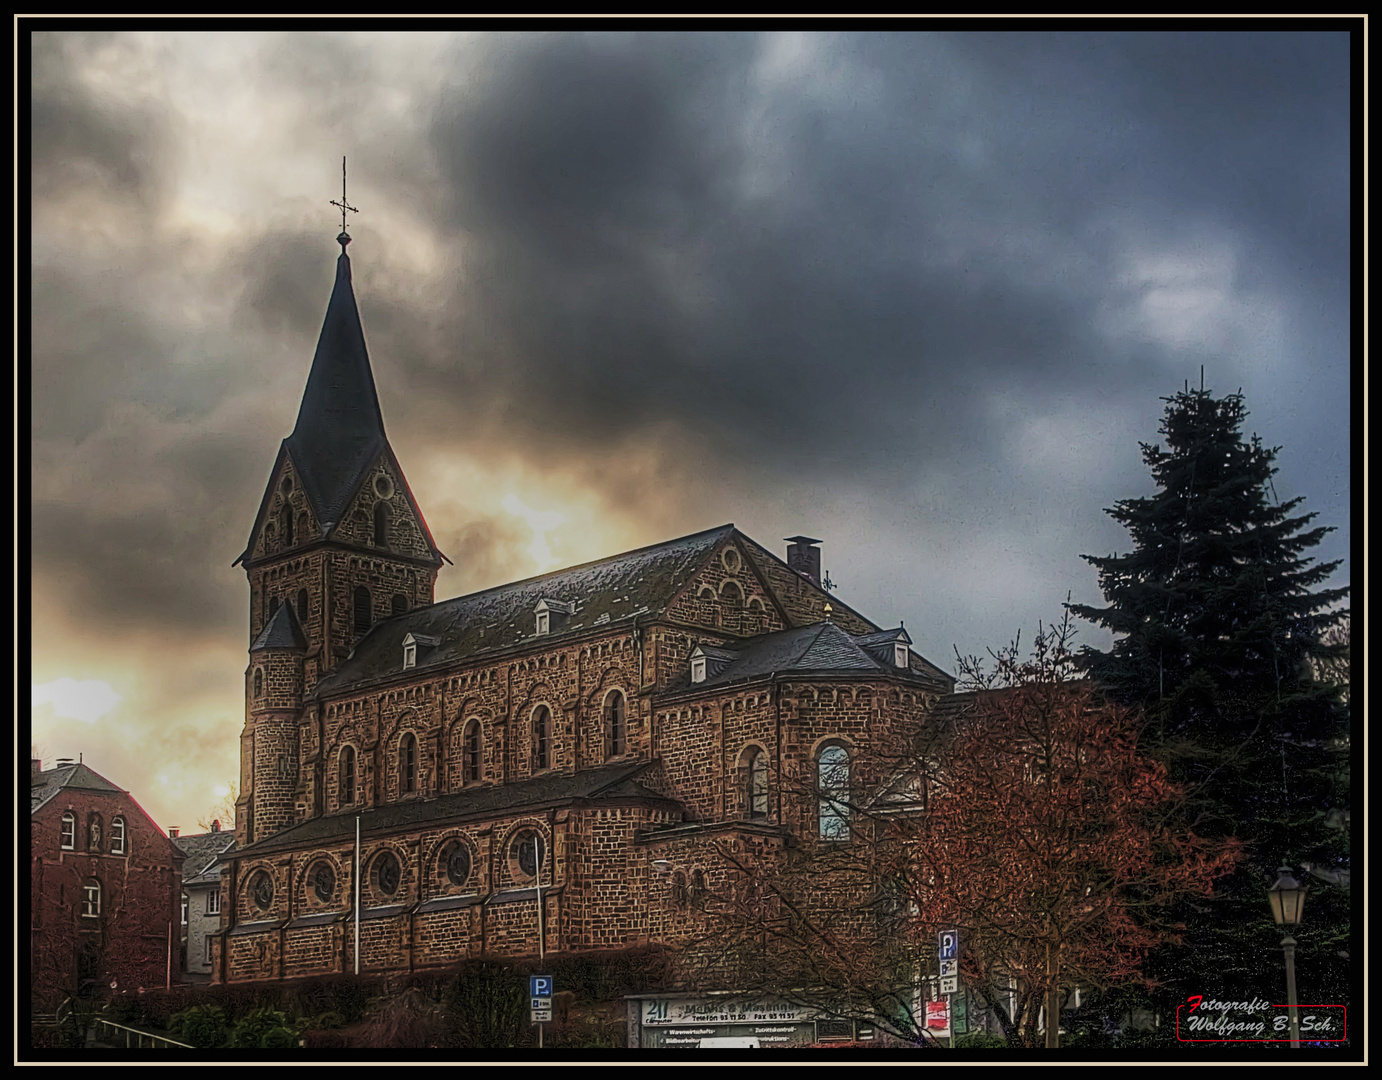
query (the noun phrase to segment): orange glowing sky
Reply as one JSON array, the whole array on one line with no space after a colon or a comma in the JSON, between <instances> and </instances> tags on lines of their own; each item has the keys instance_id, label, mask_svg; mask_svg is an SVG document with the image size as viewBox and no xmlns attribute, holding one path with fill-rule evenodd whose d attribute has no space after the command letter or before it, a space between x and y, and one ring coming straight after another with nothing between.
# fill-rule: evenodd
<instances>
[{"instance_id":1,"label":"orange glowing sky","mask_svg":"<svg viewBox=\"0 0 1382 1080\"><path fill-rule=\"evenodd\" d=\"M439 599L731 521L779 554L792 534L817 536L842 599L887 627L904 619L919 651L943 667L1059 616L1065 596L1098 603L1097 578L1079 554L1126 550L1126 537L1102 508L1150 490L1137 442L1155 440L1163 397L1200 374L1218 391L1243 390L1256 432L1283 449L1275 487L1336 528L1315 555L1344 561L1328 585L1348 583L1350 491L1350 58L1345 34L900 34L88 33L67 30L21 38L30 190L32 744L46 760L76 755L133 794L159 824L194 831L237 775L249 602L240 554L280 441L291 429L333 279L341 155L349 156L355 286L389 437L448 566L438 580Z\"/></svg>"}]
</instances>

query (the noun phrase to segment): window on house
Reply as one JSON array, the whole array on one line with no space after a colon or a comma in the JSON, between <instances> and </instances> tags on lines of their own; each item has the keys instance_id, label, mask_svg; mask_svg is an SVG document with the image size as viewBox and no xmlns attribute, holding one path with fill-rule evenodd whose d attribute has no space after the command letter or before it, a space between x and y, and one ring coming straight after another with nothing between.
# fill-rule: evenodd
<instances>
[{"instance_id":1,"label":"window on house","mask_svg":"<svg viewBox=\"0 0 1382 1080\"><path fill-rule=\"evenodd\" d=\"M482 751L482 733L480 721L472 718L466 726L463 737L463 750L462 783L479 782L481 775Z\"/></svg>"},{"instance_id":2,"label":"window on house","mask_svg":"<svg viewBox=\"0 0 1382 1080\"><path fill-rule=\"evenodd\" d=\"M284 539L284 544L289 547L293 546L295 540L294 531L294 524L293 513L291 505L285 504L281 512L281 529Z\"/></svg>"},{"instance_id":3,"label":"window on house","mask_svg":"<svg viewBox=\"0 0 1382 1080\"><path fill-rule=\"evenodd\" d=\"M391 599L391 612L393 616L397 616L408 613L408 599L402 594L394 594Z\"/></svg>"},{"instance_id":4,"label":"window on house","mask_svg":"<svg viewBox=\"0 0 1382 1080\"><path fill-rule=\"evenodd\" d=\"M378 547L388 547L390 518L388 506L382 502L375 505L373 519L373 529L374 545Z\"/></svg>"},{"instance_id":5,"label":"window on house","mask_svg":"<svg viewBox=\"0 0 1382 1080\"><path fill-rule=\"evenodd\" d=\"M301 623L305 626L308 618L309 608L309 595L307 589L303 588L297 594L296 612Z\"/></svg>"},{"instance_id":6,"label":"window on house","mask_svg":"<svg viewBox=\"0 0 1382 1080\"><path fill-rule=\"evenodd\" d=\"M101 886L99 881L94 878L84 879L83 889L82 916L88 918L98 918L101 913Z\"/></svg>"},{"instance_id":7,"label":"window on house","mask_svg":"<svg viewBox=\"0 0 1382 1080\"><path fill-rule=\"evenodd\" d=\"M276 613L280 605L280 599L277 597L270 597L268 601L266 621L271 621Z\"/></svg>"},{"instance_id":8,"label":"window on house","mask_svg":"<svg viewBox=\"0 0 1382 1080\"><path fill-rule=\"evenodd\" d=\"M339 764L339 800L342 805L350 805L356 801L356 771L355 752L353 747L348 746L341 749Z\"/></svg>"},{"instance_id":9,"label":"window on house","mask_svg":"<svg viewBox=\"0 0 1382 1080\"><path fill-rule=\"evenodd\" d=\"M535 635L542 635L548 634L550 630L550 613L546 611L536 612Z\"/></svg>"},{"instance_id":10,"label":"window on house","mask_svg":"<svg viewBox=\"0 0 1382 1080\"><path fill-rule=\"evenodd\" d=\"M208 935L204 940L204 962L208 964L213 963L213 950L214 936Z\"/></svg>"},{"instance_id":11,"label":"window on house","mask_svg":"<svg viewBox=\"0 0 1382 1080\"><path fill-rule=\"evenodd\" d=\"M116 816L112 821L111 838L111 854L126 855L126 824L124 818Z\"/></svg>"},{"instance_id":12,"label":"window on house","mask_svg":"<svg viewBox=\"0 0 1382 1080\"><path fill-rule=\"evenodd\" d=\"M180 910L181 926L188 926L189 904L189 897L186 893L182 893L180 900Z\"/></svg>"},{"instance_id":13,"label":"window on house","mask_svg":"<svg viewBox=\"0 0 1382 1080\"><path fill-rule=\"evenodd\" d=\"M63 815L61 820L60 847L64 850L73 850L75 846L76 819L74 813L68 812Z\"/></svg>"},{"instance_id":14,"label":"window on house","mask_svg":"<svg viewBox=\"0 0 1382 1080\"><path fill-rule=\"evenodd\" d=\"M612 757L624 755L627 749L627 713L626 700L622 692L615 690L605 700L605 724L607 756Z\"/></svg>"},{"instance_id":15,"label":"window on house","mask_svg":"<svg viewBox=\"0 0 1382 1080\"><path fill-rule=\"evenodd\" d=\"M847 750L842 745L832 744L822 749L818 757L819 835L822 839L839 840L848 839L849 759Z\"/></svg>"},{"instance_id":16,"label":"window on house","mask_svg":"<svg viewBox=\"0 0 1382 1080\"><path fill-rule=\"evenodd\" d=\"M297 529L300 542L306 542L309 537L309 517L304 511L297 516Z\"/></svg>"},{"instance_id":17,"label":"window on house","mask_svg":"<svg viewBox=\"0 0 1382 1080\"><path fill-rule=\"evenodd\" d=\"M401 739L399 750L400 792L409 793L417 790L418 771L417 766L417 742L412 734L408 733Z\"/></svg>"},{"instance_id":18,"label":"window on house","mask_svg":"<svg viewBox=\"0 0 1382 1080\"><path fill-rule=\"evenodd\" d=\"M692 659L691 664L691 683L698 684L705 681L707 672L707 660L703 657L697 657Z\"/></svg>"},{"instance_id":19,"label":"window on house","mask_svg":"<svg viewBox=\"0 0 1382 1080\"><path fill-rule=\"evenodd\" d=\"M551 713L547 706L538 706L533 715L533 770L544 770L550 767Z\"/></svg>"},{"instance_id":20,"label":"window on house","mask_svg":"<svg viewBox=\"0 0 1382 1080\"><path fill-rule=\"evenodd\" d=\"M732 581L726 581L722 587L720 595L723 603L728 607L737 609L743 606L744 600L744 593L738 584Z\"/></svg>"},{"instance_id":21,"label":"window on house","mask_svg":"<svg viewBox=\"0 0 1382 1080\"><path fill-rule=\"evenodd\" d=\"M909 653L908 646L902 642L896 642L894 646L894 660L895 666L905 669L909 667Z\"/></svg>"},{"instance_id":22,"label":"window on house","mask_svg":"<svg viewBox=\"0 0 1382 1080\"><path fill-rule=\"evenodd\" d=\"M407 670L415 667L417 658L417 644L414 642L410 642L404 645L403 658L403 668Z\"/></svg>"},{"instance_id":23,"label":"window on house","mask_svg":"<svg viewBox=\"0 0 1382 1080\"><path fill-rule=\"evenodd\" d=\"M354 632L358 635L362 635L370 629L373 617L369 590L363 586L354 589L353 600L353 620Z\"/></svg>"},{"instance_id":24,"label":"window on house","mask_svg":"<svg viewBox=\"0 0 1382 1080\"><path fill-rule=\"evenodd\" d=\"M214 888L207 893L206 915L219 915L220 911L220 895L219 890Z\"/></svg>"},{"instance_id":25,"label":"window on house","mask_svg":"<svg viewBox=\"0 0 1382 1080\"><path fill-rule=\"evenodd\" d=\"M768 813L768 764L766 752L754 747L749 752L747 760L746 777L747 788L746 801L750 817L757 818L766 817Z\"/></svg>"},{"instance_id":26,"label":"window on house","mask_svg":"<svg viewBox=\"0 0 1382 1080\"><path fill-rule=\"evenodd\" d=\"M262 669L256 669L254 673L253 684L253 696L257 699L261 698L263 694L263 676Z\"/></svg>"}]
</instances>

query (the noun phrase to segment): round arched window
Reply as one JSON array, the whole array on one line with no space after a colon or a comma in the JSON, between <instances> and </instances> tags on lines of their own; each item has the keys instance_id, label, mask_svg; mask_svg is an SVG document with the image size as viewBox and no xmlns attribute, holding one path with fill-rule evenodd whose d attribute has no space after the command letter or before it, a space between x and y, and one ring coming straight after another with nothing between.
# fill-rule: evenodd
<instances>
[{"instance_id":1,"label":"round arched window","mask_svg":"<svg viewBox=\"0 0 1382 1080\"><path fill-rule=\"evenodd\" d=\"M271 907L274 896L274 889L272 879L267 871L260 870L253 877L250 884L250 898L255 908L261 911L266 911Z\"/></svg>"},{"instance_id":2,"label":"round arched window","mask_svg":"<svg viewBox=\"0 0 1382 1080\"><path fill-rule=\"evenodd\" d=\"M471 869L471 858L469 849L463 842L454 842L444 850L442 858L442 868L446 879L452 886L459 887L464 886L470 877Z\"/></svg>"},{"instance_id":3,"label":"round arched window","mask_svg":"<svg viewBox=\"0 0 1382 1080\"><path fill-rule=\"evenodd\" d=\"M334 871L330 864L325 862L319 862L313 869L311 875L312 891L317 900L323 904L331 902L335 895L336 879Z\"/></svg>"},{"instance_id":4,"label":"round arched window","mask_svg":"<svg viewBox=\"0 0 1382 1080\"><path fill-rule=\"evenodd\" d=\"M397 891L401 878L401 866L396 856L391 852L386 852L376 860L374 876L376 886L381 893L387 896L391 896Z\"/></svg>"},{"instance_id":5,"label":"round arched window","mask_svg":"<svg viewBox=\"0 0 1382 1080\"><path fill-rule=\"evenodd\" d=\"M515 879L522 882L530 882L537 879L539 868L545 868L548 860L545 843L541 835L534 829L526 829L519 832L511 842L509 854L510 871Z\"/></svg>"}]
</instances>

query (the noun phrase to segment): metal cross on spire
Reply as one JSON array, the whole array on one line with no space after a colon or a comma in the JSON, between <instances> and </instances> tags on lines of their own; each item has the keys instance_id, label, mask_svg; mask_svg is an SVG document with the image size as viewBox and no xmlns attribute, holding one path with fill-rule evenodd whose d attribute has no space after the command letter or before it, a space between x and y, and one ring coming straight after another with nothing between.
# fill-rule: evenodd
<instances>
[{"instance_id":1,"label":"metal cross on spire","mask_svg":"<svg viewBox=\"0 0 1382 1080\"><path fill-rule=\"evenodd\" d=\"M342 216L342 230L336 241L342 246L343 254L347 245L352 241L346 230L346 215L347 211L358 213L358 209L350 205L346 198L346 159L343 155L342 164L342 201L331 200L329 204L340 208Z\"/></svg>"}]
</instances>

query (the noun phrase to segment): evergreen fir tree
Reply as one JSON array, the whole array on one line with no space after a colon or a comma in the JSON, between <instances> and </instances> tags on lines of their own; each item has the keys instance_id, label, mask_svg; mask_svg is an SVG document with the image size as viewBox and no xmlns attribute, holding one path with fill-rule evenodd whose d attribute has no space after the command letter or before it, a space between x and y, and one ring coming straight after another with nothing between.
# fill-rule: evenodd
<instances>
[{"instance_id":1,"label":"evergreen fir tree","mask_svg":"<svg viewBox=\"0 0 1382 1080\"><path fill-rule=\"evenodd\" d=\"M1115 643L1107 653L1085 647L1082 657L1091 674L1122 704L1142 707L1147 721L1144 742L1188 788L1201 836L1237 836L1245 845L1245 861L1211 901L1184 908L1185 946L1162 953L1156 966L1164 985L1156 1004L1169 1017L1189 993L1244 998L1279 995L1284 969L1265 894L1281 864L1317 868L1300 932L1297 965L1301 1002L1344 1004L1349 990L1349 924L1348 855L1348 710L1340 687L1318 677L1331 650L1324 636L1347 615L1338 606L1348 589L1318 589L1340 563L1315 563L1309 553L1331 529L1312 525L1316 514L1296 514L1300 499L1277 502L1271 480L1278 450L1241 434L1247 412L1238 393L1220 398L1188 387L1167 400L1162 427L1167 446L1142 444L1143 457L1159 490L1152 497L1121 500L1108 513L1128 529L1134 546L1129 554L1085 558L1097 568L1107 607L1072 605L1074 613L1115 633Z\"/></svg>"}]
</instances>

